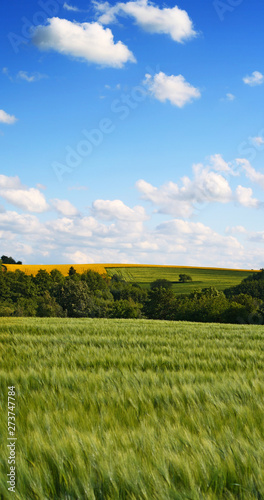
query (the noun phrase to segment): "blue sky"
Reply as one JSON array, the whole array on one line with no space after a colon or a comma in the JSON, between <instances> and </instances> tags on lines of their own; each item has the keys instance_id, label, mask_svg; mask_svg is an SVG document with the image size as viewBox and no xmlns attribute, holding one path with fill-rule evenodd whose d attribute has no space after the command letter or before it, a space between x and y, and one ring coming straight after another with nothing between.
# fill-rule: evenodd
<instances>
[{"instance_id":1,"label":"blue sky","mask_svg":"<svg viewBox=\"0 0 264 500\"><path fill-rule=\"evenodd\" d=\"M264 243L263 213L264 201L264 132L263 99L264 94L263 23L264 5L257 0L185 1L164 3L141 0L126 2L95 2L52 0L24 3L4 0L0 7L1 58L0 71L1 92L0 113L0 218L1 252L27 263L64 263L119 262L254 268L264 267L263 247Z\"/></svg>"}]
</instances>

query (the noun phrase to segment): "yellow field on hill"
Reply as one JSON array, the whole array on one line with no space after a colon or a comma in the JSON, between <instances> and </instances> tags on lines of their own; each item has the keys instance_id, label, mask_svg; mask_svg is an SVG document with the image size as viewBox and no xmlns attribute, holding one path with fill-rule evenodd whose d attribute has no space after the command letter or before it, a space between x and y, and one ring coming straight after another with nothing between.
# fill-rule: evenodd
<instances>
[{"instance_id":1,"label":"yellow field on hill","mask_svg":"<svg viewBox=\"0 0 264 500\"><path fill-rule=\"evenodd\" d=\"M72 265L76 271L81 274L88 270L91 270L97 272L102 275L107 274L106 270L103 264L81 264L49 265L21 265L5 264L6 270L13 272L19 270L23 272L27 275L31 275L35 276L40 269L45 270L49 273L54 269L58 269L64 276L67 276L70 268Z\"/></svg>"}]
</instances>

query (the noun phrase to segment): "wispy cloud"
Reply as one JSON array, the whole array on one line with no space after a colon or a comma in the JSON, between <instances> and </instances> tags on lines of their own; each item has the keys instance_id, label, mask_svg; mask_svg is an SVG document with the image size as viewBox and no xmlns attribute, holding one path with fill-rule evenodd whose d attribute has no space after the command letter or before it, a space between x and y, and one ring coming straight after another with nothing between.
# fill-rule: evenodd
<instances>
[{"instance_id":1,"label":"wispy cloud","mask_svg":"<svg viewBox=\"0 0 264 500\"><path fill-rule=\"evenodd\" d=\"M77 7L76 6L72 6L65 2L63 5L63 8L69 11L78 12L80 12L80 9Z\"/></svg>"},{"instance_id":2,"label":"wispy cloud","mask_svg":"<svg viewBox=\"0 0 264 500\"><path fill-rule=\"evenodd\" d=\"M253 136L252 141L254 144L255 145L260 147L260 146L264 145L264 138L260 136L256 136L258 137L254 137Z\"/></svg>"},{"instance_id":3,"label":"wispy cloud","mask_svg":"<svg viewBox=\"0 0 264 500\"><path fill-rule=\"evenodd\" d=\"M226 96L226 100L231 101L235 100L235 95L231 93L227 93Z\"/></svg>"},{"instance_id":4,"label":"wispy cloud","mask_svg":"<svg viewBox=\"0 0 264 500\"><path fill-rule=\"evenodd\" d=\"M68 190L73 191L84 191L88 190L88 187L86 186L70 186L69 185Z\"/></svg>"},{"instance_id":5,"label":"wispy cloud","mask_svg":"<svg viewBox=\"0 0 264 500\"><path fill-rule=\"evenodd\" d=\"M22 70L18 72L17 77L19 79L21 79L27 81L28 83L32 83L40 80L44 78L47 78L47 75L41 74L37 72L32 74L27 73L29 72L23 71Z\"/></svg>"}]
</instances>

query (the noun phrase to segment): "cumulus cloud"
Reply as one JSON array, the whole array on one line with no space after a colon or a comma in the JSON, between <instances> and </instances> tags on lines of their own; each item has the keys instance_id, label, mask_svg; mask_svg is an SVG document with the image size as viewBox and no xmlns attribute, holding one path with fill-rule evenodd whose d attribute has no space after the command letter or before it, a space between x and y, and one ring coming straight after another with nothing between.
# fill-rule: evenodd
<instances>
[{"instance_id":1,"label":"cumulus cloud","mask_svg":"<svg viewBox=\"0 0 264 500\"><path fill-rule=\"evenodd\" d=\"M94 259L91 258L89 254L89 252L86 252L77 250L69 248L69 250L63 254L68 259L70 263L79 264L86 264L95 263Z\"/></svg>"},{"instance_id":2,"label":"cumulus cloud","mask_svg":"<svg viewBox=\"0 0 264 500\"><path fill-rule=\"evenodd\" d=\"M77 208L72 205L72 203L67 200L53 199L52 201L51 199L52 206L61 214L65 216L73 216L78 215L78 211Z\"/></svg>"},{"instance_id":3,"label":"cumulus cloud","mask_svg":"<svg viewBox=\"0 0 264 500\"><path fill-rule=\"evenodd\" d=\"M6 189L4 190L0 189L0 196L10 203L18 207L30 212L41 213L45 211L49 208L44 196L38 189L34 188L30 188L26 189Z\"/></svg>"},{"instance_id":4,"label":"cumulus cloud","mask_svg":"<svg viewBox=\"0 0 264 500\"><path fill-rule=\"evenodd\" d=\"M125 3L120 2L113 6L106 2L103 3L95 2L95 6L99 15L99 21L103 24L109 24L115 22L118 15L129 16L133 18L137 25L138 25L144 30L150 33L165 34L169 35L173 40L181 43L196 36L197 34L194 29L193 24L187 12L181 9L176 6L171 8L160 8L147 0L137 0Z\"/></svg>"},{"instance_id":5,"label":"cumulus cloud","mask_svg":"<svg viewBox=\"0 0 264 500\"><path fill-rule=\"evenodd\" d=\"M200 206L210 203L226 203L235 202L242 206L249 208L259 208L263 205L260 201L253 197L253 192L251 188L239 185L233 192L225 176L236 176L241 174L235 168L236 164L241 164L246 176L264 188L264 175L254 169L247 160L236 160L236 162L227 163L220 154L216 154L209 157L208 165L198 164L194 164L192 168L193 172L193 178L185 176L181 178L181 184L172 182L168 182L160 187L156 187L142 179L136 182L136 186L141 194L142 199L152 203L156 212L163 214L168 214L179 217L188 218L192 216Z\"/></svg>"},{"instance_id":6,"label":"cumulus cloud","mask_svg":"<svg viewBox=\"0 0 264 500\"><path fill-rule=\"evenodd\" d=\"M44 51L51 50L89 62L112 67L121 68L127 61L135 62L135 58L127 46L120 41L115 44L112 32L109 28L105 28L100 24L96 22L92 23L78 23L55 17L48 20L48 25L36 27L33 37L33 42L39 49Z\"/></svg>"},{"instance_id":7,"label":"cumulus cloud","mask_svg":"<svg viewBox=\"0 0 264 500\"><path fill-rule=\"evenodd\" d=\"M251 74L253 75L247 75L247 76L243 78L243 82L248 85L251 86L257 86L263 84L264 80L264 75L258 71L255 71Z\"/></svg>"},{"instance_id":8,"label":"cumulus cloud","mask_svg":"<svg viewBox=\"0 0 264 500\"><path fill-rule=\"evenodd\" d=\"M92 205L92 212L95 217L104 220L113 220L115 219L129 221L142 221L147 219L146 215L145 210L142 206L135 206L133 209L127 206L120 200L95 200Z\"/></svg>"},{"instance_id":9,"label":"cumulus cloud","mask_svg":"<svg viewBox=\"0 0 264 500\"><path fill-rule=\"evenodd\" d=\"M211 155L209 158L210 167L214 170L221 172L226 173L233 175L233 170L230 165L230 164L226 162L220 154L214 154L216 155Z\"/></svg>"},{"instance_id":10,"label":"cumulus cloud","mask_svg":"<svg viewBox=\"0 0 264 500\"><path fill-rule=\"evenodd\" d=\"M175 216L189 217L193 214L196 203L213 202L228 203L232 198L232 191L226 179L221 175L215 172L210 171L201 164L193 165L194 180L186 176L182 178L182 186L172 182L169 182L158 188L143 180L139 180L135 185L141 193L143 199L151 202L154 206L158 207L158 212Z\"/></svg>"},{"instance_id":11,"label":"cumulus cloud","mask_svg":"<svg viewBox=\"0 0 264 500\"><path fill-rule=\"evenodd\" d=\"M156 234L165 241L171 252L174 252L175 242L186 250L184 251L193 256L193 261L189 260L189 265L194 265L195 261L204 262L204 254L206 254L207 264L208 266L212 262L214 266L216 261L224 263L235 258L235 256L243 256L243 246L235 237L231 236L222 235L218 233L211 228L199 222L192 222L179 219L175 219L173 220L164 222L156 228ZM181 254L180 249L177 253Z\"/></svg>"},{"instance_id":12,"label":"cumulus cloud","mask_svg":"<svg viewBox=\"0 0 264 500\"><path fill-rule=\"evenodd\" d=\"M40 222L37 217L32 215L26 214L19 214L14 211L7 211L3 213L0 213L0 230L4 230L16 234L31 234L38 233L41 226Z\"/></svg>"},{"instance_id":13,"label":"cumulus cloud","mask_svg":"<svg viewBox=\"0 0 264 500\"><path fill-rule=\"evenodd\" d=\"M180 108L184 107L188 103L192 102L193 100L201 97L201 94L198 88L193 87L190 83L188 83L182 75L175 76L173 75L169 76L162 72L160 72L152 76L146 73L144 83L149 90L152 96L158 100L164 102L168 100L171 104Z\"/></svg>"},{"instance_id":14,"label":"cumulus cloud","mask_svg":"<svg viewBox=\"0 0 264 500\"><path fill-rule=\"evenodd\" d=\"M0 123L9 124L14 124L17 120L17 118L13 115L11 115L7 113L3 110L0 109Z\"/></svg>"},{"instance_id":15,"label":"cumulus cloud","mask_svg":"<svg viewBox=\"0 0 264 500\"><path fill-rule=\"evenodd\" d=\"M4 245L4 253L10 253L7 248L17 249L16 253L21 260L27 261L27 255L32 254L37 261L59 263L127 262L192 265L223 267L254 268L260 267L263 259L263 251L258 250L255 245L252 250L250 246L246 248L234 237L236 233L250 241L247 231L232 228L223 235L200 222L187 221L180 218L165 221L157 226L143 221L138 222L128 218L124 221L119 219L101 221L92 216L66 216L54 218L47 211L46 222L34 215L8 211L0 214L0 235ZM264 239L262 233L251 234L251 240L263 244Z\"/></svg>"},{"instance_id":16,"label":"cumulus cloud","mask_svg":"<svg viewBox=\"0 0 264 500\"><path fill-rule=\"evenodd\" d=\"M3 175L0 175L0 189L6 188L11 189L18 189L22 187L21 181L20 180L18 176L12 177L7 176Z\"/></svg>"},{"instance_id":17,"label":"cumulus cloud","mask_svg":"<svg viewBox=\"0 0 264 500\"><path fill-rule=\"evenodd\" d=\"M204 224L176 219L165 222L151 229L144 223L139 224L132 220L121 221L117 219L107 223L101 223L93 217L80 216L76 218L70 217L62 217L42 223L36 216L16 213L17 212L7 212L0 215L0 231L2 239L14 248L20 245L21 251L18 255L23 261L27 252L22 252L22 245L29 245L35 256L44 256L47 261L60 262L86 263L93 262L119 262L164 263L194 265L217 265L221 262L226 264L244 253L241 245L235 238L228 236L223 236Z\"/></svg>"},{"instance_id":18,"label":"cumulus cloud","mask_svg":"<svg viewBox=\"0 0 264 500\"><path fill-rule=\"evenodd\" d=\"M0 175L0 196L4 199L9 203L24 210L31 212L40 213L48 210L49 206L46 201L45 197L38 189L34 188L28 188L22 185L19 177L9 177L4 175Z\"/></svg>"},{"instance_id":19,"label":"cumulus cloud","mask_svg":"<svg viewBox=\"0 0 264 500\"><path fill-rule=\"evenodd\" d=\"M252 197L253 192L251 188L242 187L240 184L236 189L236 196L237 200L242 206L252 208L256 208L260 205L257 199Z\"/></svg>"}]
</instances>

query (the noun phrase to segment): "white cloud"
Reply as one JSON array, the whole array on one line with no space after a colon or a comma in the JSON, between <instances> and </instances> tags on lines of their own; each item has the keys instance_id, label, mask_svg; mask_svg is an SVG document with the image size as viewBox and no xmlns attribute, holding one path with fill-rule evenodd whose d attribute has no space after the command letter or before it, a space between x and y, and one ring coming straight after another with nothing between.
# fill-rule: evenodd
<instances>
[{"instance_id":1,"label":"white cloud","mask_svg":"<svg viewBox=\"0 0 264 500\"><path fill-rule=\"evenodd\" d=\"M10 115L3 110L0 109L0 123L9 124L14 124L17 120L17 119L14 115Z\"/></svg>"},{"instance_id":2,"label":"white cloud","mask_svg":"<svg viewBox=\"0 0 264 500\"><path fill-rule=\"evenodd\" d=\"M89 62L112 67L121 68L127 61L135 62L135 59L131 51L120 40L115 44L112 32L109 28L105 28L96 22L92 23L78 23L55 17L48 20L49 24L45 26L38 26L35 30L33 37L33 42L42 51L53 50L62 54L78 58Z\"/></svg>"},{"instance_id":3,"label":"white cloud","mask_svg":"<svg viewBox=\"0 0 264 500\"><path fill-rule=\"evenodd\" d=\"M252 208L257 208L259 205L258 199L252 198L253 193L251 188L246 188L239 185L236 189L236 194L237 200L242 206Z\"/></svg>"},{"instance_id":4,"label":"white cloud","mask_svg":"<svg viewBox=\"0 0 264 500\"><path fill-rule=\"evenodd\" d=\"M104 220L113 220L115 219L127 221L142 221L147 219L147 217L144 208L140 206L135 206L133 209L127 206L120 200L95 200L92 205L92 214L97 218Z\"/></svg>"},{"instance_id":5,"label":"white cloud","mask_svg":"<svg viewBox=\"0 0 264 500\"><path fill-rule=\"evenodd\" d=\"M4 190L0 189L0 196L13 205L23 209L30 212L41 213L45 211L49 208L44 196L38 189L34 188L30 188L26 189L6 189Z\"/></svg>"},{"instance_id":6,"label":"white cloud","mask_svg":"<svg viewBox=\"0 0 264 500\"><path fill-rule=\"evenodd\" d=\"M164 72L160 72L152 76L146 73L144 84L146 85L153 97L162 102L168 100L171 104L181 108L194 99L200 98L201 94L198 88L193 87L190 83L188 83L182 75L175 76L173 75L169 76L163 73Z\"/></svg>"},{"instance_id":7,"label":"white cloud","mask_svg":"<svg viewBox=\"0 0 264 500\"><path fill-rule=\"evenodd\" d=\"M22 187L22 185L18 176L12 177L6 176L4 175L0 175L0 189L18 189Z\"/></svg>"},{"instance_id":8,"label":"white cloud","mask_svg":"<svg viewBox=\"0 0 264 500\"><path fill-rule=\"evenodd\" d=\"M86 264L95 263L94 259L91 258L89 254L89 252L85 252L77 250L70 251L71 250L70 247L68 252L64 253L64 256L69 259L69 262L75 264Z\"/></svg>"},{"instance_id":9,"label":"white cloud","mask_svg":"<svg viewBox=\"0 0 264 500\"><path fill-rule=\"evenodd\" d=\"M210 163L210 167L214 170L221 172L232 174L233 174L233 172L229 164L229 163L226 162L220 154L214 154L216 155L211 155L209 158Z\"/></svg>"},{"instance_id":10,"label":"white cloud","mask_svg":"<svg viewBox=\"0 0 264 500\"><path fill-rule=\"evenodd\" d=\"M247 75L247 76L243 78L243 82L248 85L251 86L257 86L263 84L264 80L264 75L258 71L254 71L251 76Z\"/></svg>"},{"instance_id":11,"label":"white cloud","mask_svg":"<svg viewBox=\"0 0 264 500\"><path fill-rule=\"evenodd\" d=\"M67 200L53 199L52 201L51 199L52 206L60 213L65 216L69 216L69 217L73 216L78 215L78 211L76 207L73 205Z\"/></svg>"},{"instance_id":12,"label":"white cloud","mask_svg":"<svg viewBox=\"0 0 264 500\"><path fill-rule=\"evenodd\" d=\"M151 202L154 206L158 207L158 212L175 216L185 217L190 217L194 213L195 204L210 202L215 202L226 203L232 200L232 191L226 179L216 172L210 171L201 164L193 165L194 180L186 176L182 178L182 185L180 188L177 183L169 182L159 188L155 187L143 180L139 180L135 185L141 193L143 199Z\"/></svg>"},{"instance_id":13,"label":"white cloud","mask_svg":"<svg viewBox=\"0 0 264 500\"><path fill-rule=\"evenodd\" d=\"M177 184L169 182L158 188L149 183L142 179L136 182L136 186L142 196L142 199L149 201L156 207L158 212L171 215L183 217L190 217L193 212L193 208L191 203L189 200L185 200L181 195L181 191Z\"/></svg>"},{"instance_id":14,"label":"white cloud","mask_svg":"<svg viewBox=\"0 0 264 500\"><path fill-rule=\"evenodd\" d=\"M181 9L176 6L171 8L160 8L147 0L138 0L125 3L121 2L112 7L107 1L106 3L94 2L98 12L100 14L99 21L103 24L108 24L116 22L116 15L123 15L132 17L139 26L144 30L150 33L165 34L169 35L173 40L181 43L196 36L197 34L194 29L193 24L187 12Z\"/></svg>"},{"instance_id":15,"label":"white cloud","mask_svg":"<svg viewBox=\"0 0 264 500\"><path fill-rule=\"evenodd\" d=\"M17 78L20 79L27 81L29 83L35 82L48 77L45 75L41 74L37 72L31 75L28 72L24 71L19 71L17 75Z\"/></svg>"},{"instance_id":16,"label":"white cloud","mask_svg":"<svg viewBox=\"0 0 264 500\"><path fill-rule=\"evenodd\" d=\"M255 170L251 165L249 161L245 159L237 159L236 161L238 165L240 165L244 170L247 177L253 182L257 184L263 189L264 189L264 174Z\"/></svg>"},{"instance_id":17,"label":"white cloud","mask_svg":"<svg viewBox=\"0 0 264 500\"><path fill-rule=\"evenodd\" d=\"M144 180L137 181L136 186L141 194L143 199L152 203L156 212L163 214L168 214L179 217L188 218L192 216L200 206L210 203L226 203L235 202L242 206L249 208L258 208L263 205L253 196L253 192L251 188L239 185L233 192L227 179L222 174L233 175L239 175L239 172L234 170L233 163L227 163L220 154L209 156L209 163L206 167L202 164L194 164L192 169L193 171L193 179L185 175L181 180L181 185L173 182L168 182L160 187L156 187ZM264 190L264 175L254 170L247 160L236 160L235 165L240 163L248 178L253 181L258 183Z\"/></svg>"},{"instance_id":18,"label":"white cloud","mask_svg":"<svg viewBox=\"0 0 264 500\"><path fill-rule=\"evenodd\" d=\"M20 180L18 176L14 177L9 177L4 175L0 175L0 196L8 202L24 210L31 212L40 213L46 211L49 207L47 203L43 194L38 189L34 188L28 188L22 185Z\"/></svg>"},{"instance_id":19,"label":"white cloud","mask_svg":"<svg viewBox=\"0 0 264 500\"><path fill-rule=\"evenodd\" d=\"M246 237L239 229L227 231L225 235L220 234L212 228L201 223L183 220L179 218L166 221L156 227L152 223L150 227L145 223L129 220L123 221L118 219L102 224L93 217L80 216L76 217L64 217L44 222L34 215L20 214L13 212L0 213L0 235L3 242L4 253L11 254L10 247L16 252L16 257L24 262L29 254L34 255L33 262L62 263L123 262L193 265L222 267L255 268L261 267L263 260L263 248L260 252L255 246L244 248L232 234L238 233ZM263 235L255 233L253 240L263 245Z\"/></svg>"},{"instance_id":20,"label":"white cloud","mask_svg":"<svg viewBox=\"0 0 264 500\"><path fill-rule=\"evenodd\" d=\"M72 6L65 2L63 5L63 8L69 11L78 12L80 12L80 9L78 7Z\"/></svg>"},{"instance_id":21,"label":"white cloud","mask_svg":"<svg viewBox=\"0 0 264 500\"><path fill-rule=\"evenodd\" d=\"M25 214L19 214L14 211L8 211L4 213L0 213L0 230L5 230L16 235L17 233L22 234L27 233L31 234L38 233L41 226L40 222L36 216Z\"/></svg>"}]
</instances>

